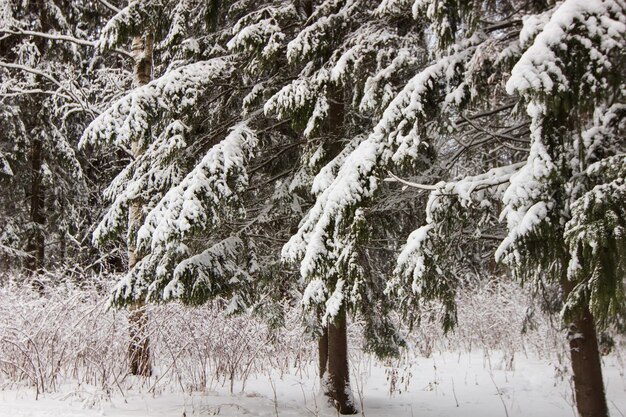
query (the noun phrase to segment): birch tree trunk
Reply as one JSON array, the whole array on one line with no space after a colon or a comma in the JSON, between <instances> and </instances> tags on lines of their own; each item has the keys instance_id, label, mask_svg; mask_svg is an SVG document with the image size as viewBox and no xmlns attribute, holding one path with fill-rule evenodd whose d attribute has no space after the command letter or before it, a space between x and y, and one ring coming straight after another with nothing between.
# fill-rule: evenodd
<instances>
[{"instance_id":1,"label":"birch tree trunk","mask_svg":"<svg viewBox=\"0 0 626 417\"><path fill-rule=\"evenodd\" d=\"M130 306L129 323L129 331L130 339L128 351L129 372L134 375L149 377L152 373L150 347L148 331L148 317L143 301L138 301ZM142 37L135 37L132 41L132 55L135 63L134 72L134 82L136 88L147 84L151 81L154 39L152 34L148 33ZM136 245L136 234L143 221L143 203L142 199L136 199L130 204L128 226L128 263L129 271L133 269L140 259ZM142 153L139 144L136 140L132 145L133 158L139 157Z\"/></svg>"}]
</instances>

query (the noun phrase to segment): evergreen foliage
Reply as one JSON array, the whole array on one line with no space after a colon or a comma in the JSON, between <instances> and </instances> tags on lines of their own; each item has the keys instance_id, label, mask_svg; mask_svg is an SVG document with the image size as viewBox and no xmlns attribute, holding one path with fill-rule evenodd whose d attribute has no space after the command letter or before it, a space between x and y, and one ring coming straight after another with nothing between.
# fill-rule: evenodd
<instances>
[{"instance_id":1,"label":"evergreen foliage","mask_svg":"<svg viewBox=\"0 0 626 417\"><path fill-rule=\"evenodd\" d=\"M623 294L623 267L619 261L624 242L619 222L612 221L622 200L623 185L589 167L597 163L620 170L624 163L623 121L618 122L625 97L621 75L626 69L618 52L626 40L626 21L624 4L610 1L595 3L568 1L557 8L541 32L535 38L513 69L507 87L508 92L517 91L526 103L531 121L531 151L525 166L514 176L503 198L505 205L502 215L507 221L509 233L495 254L511 265L514 272L522 278L546 279L558 282L567 281L562 314L569 320L588 305L599 321L611 320L625 306ZM582 215L602 191L602 204L607 223L603 230L590 213ZM594 228L604 241L596 241L592 235L575 231ZM584 250L585 246L592 246L601 243L602 250ZM570 282L574 289L568 291Z\"/></svg>"},{"instance_id":2,"label":"evergreen foliage","mask_svg":"<svg viewBox=\"0 0 626 417\"><path fill-rule=\"evenodd\" d=\"M111 71L101 72L90 59L91 38L99 28L102 10L86 2L55 2L51 1L23 2L6 0L0 3L0 114L0 180L5 198L0 201L0 219L5 226L0 233L0 255L8 266L23 265L33 269L62 265L72 259L88 263L95 253L88 243L92 225L89 220L94 212L89 202L100 201L98 180L109 175L88 162L103 156L77 152L77 140L89 119L98 114L100 105L118 93L109 84L119 80L115 66ZM90 80L80 75L88 72L94 74ZM117 58L107 57L114 65Z\"/></svg>"},{"instance_id":3,"label":"evergreen foliage","mask_svg":"<svg viewBox=\"0 0 626 417\"><path fill-rule=\"evenodd\" d=\"M136 146L139 156L122 171L107 190L107 196L113 203L94 234L95 241L102 243L126 230L126 214L131 203L139 198L144 204L143 225L127 232L128 245L136 243L141 260L119 283L111 300L119 305L143 299L154 301L176 299L192 304L199 304L215 299L228 299L231 312L254 306L266 299L265 294L285 285L272 275L279 274L280 260L276 254L276 243L263 237L279 218L294 215L292 209L283 210L285 197L297 201L297 196L285 196L284 186L275 174L278 164L272 151L285 152L295 145L280 145L288 138L265 119L260 109L265 88L270 89L284 77L274 55L285 38L280 25L289 25L297 16L292 4L278 2L256 6L239 3L205 4L192 14L190 5L146 2L141 5L131 4L108 22L99 42L101 50L122 45L125 36L136 34L136 27L149 27L154 30L156 42L155 53L156 73L163 73L147 85L134 89L95 119L83 135L81 145L110 143L122 147ZM256 257L271 259L260 268ZM281 289L275 297L291 296ZM176 27L187 21L187 28L183 31ZM255 234L260 239L249 239L247 234ZM261 183L265 189L252 192ZM281 225L284 234L290 224ZM293 208L299 212L298 203Z\"/></svg>"}]
</instances>

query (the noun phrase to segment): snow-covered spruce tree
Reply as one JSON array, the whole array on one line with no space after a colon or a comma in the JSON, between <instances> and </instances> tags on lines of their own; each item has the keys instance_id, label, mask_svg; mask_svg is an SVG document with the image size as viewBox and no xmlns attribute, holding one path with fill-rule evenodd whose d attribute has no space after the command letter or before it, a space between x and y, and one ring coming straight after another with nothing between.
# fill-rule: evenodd
<instances>
[{"instance_id":1,"label":"snow-covered spruce tree","mask_svg":"<svg viewBox=\"0 0 626 417\"><path fill-rule=\"evenodd\" d=\"M122 34L131 35L143 25L150 25L154 38L155 80L135 89L108 109L84 132L83 143L111 143L125 148L134 145L136 157L118 176L106 192L114 202L93 235L99 243L116 236L127 226L126 216L135 201L143 201L140 221L128 230L129 247L135 247L137 261L116 287L113 298L118 305L177 299L190 304L199 304L215 299L224 299L230 312L239 311L271 292L253 290L253 277L266 276L271 268L256 263L255 232L277 219L270 208L284 201L251 184L248 172L254 172L262 186L270 188L280 176L271 174L276 158L294 145L284 146L286 135L264 120L260 111L264 90L280 80L281 64L273 59L285 36L280 29L295 17L295 8L289 3L254 5L223 3L217 8L211 2L132 3L108 23L98 44L104 49L119 46ZM273 258L278 259L275 242L263 248L275 252ZM270 159L256 162L256 154ZM281 282L272 276L276 288ZM258 188L248 194L250 187Z\"/></svg>"},{"instance_id":2,"label":"snow-covered spruce tree","mask_svg":"<svg viewBox=\"0 0 626 417\"><path fill-rule=\"evenodd\" d=\"M361 191L370 199L369 184L352 183L362 175L354 162L366 154L365 164L371 166L369 157L378 158L371 147L353 160L348 160L350 154L368 141L368 132L373 128L371 120L379 116L398 90L398 83L424 59L423 39L401 15L383 16L374 13L377 3L368 1L325 1L311 8L305 25L287 45L287 59L298 75L269 99L265 105L265 112L280 118L291 117L293 126L302 131L307 142L304 147L300 167L303 177L316 176L301 185L310 189L318 201L301 222L300 229L283 248L283 257L300 264L301 277L307 286L301 302L312 314L312 327L320 337L320 376L324 379L326 392L342 414L357 412L350 391L346 341L345 337L348 313L359 314L365 321L366 347L381 356L393 355L402 342L388 316L391 306L383 295L385 280L384 261L389 259L389 231L406 219L402 212L406 205L399 205L392 210L360 210L358 201L351 199L353 193ZM347 177L339 178L342 165L349 165L356 169ZM321 213L320 209L333 191L330 213ZM424 159L404 168L412 168L427 162L429 152L422 146ZM373 242L384 242L377 247ZM342 184L334 188L336 181Z\"/></svg>"},{"instance_id":3,"label":"snow-covered spruce tree","mask_svg":"<svg viewBox=\"0 0 626 417\"><path fill-rule=\"evenodd\" d=\"M31 2L7 1L0 2L0 117L3 128L0 134L0 179L3 191L0 203L3 227L0 233L0 255L8 265L15 267L21 265L32 271L63 265L71 259L72 265L94 254L86 237L89 233L89 223L85 221L92 209L87 201L92 197L89 185L97 182L89 170L84 170L85 156L76 152L75 145L86 122L96 114L99 100L92 96L97 88L101 98L110 93L99 88L102 76L89 83L82 75L89 70L90 52L94 45L88 38L94 35L101 9L85 2L56 2L40 0Z\"/></svg>"},{"instance_id":4,"label":"snow-covered spruce tree","mask_svg":"<svg viewBox=\"0 0 626 417\"><path fill-rule=\"evenodd\" d=\"M508 93L518 93L527 105L527 111L531 119L531 151L525 166L511 178L511 182L503 197L505 208L502 215L507 221L509 232L496 253L521 279L554 281L560 284L564 303L562 315L569 328L569 340L577 408L581 417L608 416L595 326L607 323L626 308L624 293L624 277L626 273L626 208L624 174L626 167L626 84L623 79L626 68L623 51L626 41L626 3L619 1L586 2L579 0L569 0L556 7L550 19L513 68L507 87Z\"/></svg>"},{"instance_id":5,"label":"snow-covered spruce tree","mask_svg":"<svg viewBox=\"0 0 626 417\"><path fill-rule=\"evenodd\" d=\"M412 233L398 261L397 277L389 287L409 305L414 306L422 300L440 299L445 307L444 327L455 324L454 296L460 277L451 274L449 248L462 234L466 220L477 213L494 213L499 206L504 205L501 216L508 228L495 253L522 283L529 283L540 292L544 287L559 287L562 306L561 315L567 324L578 413L583 417L608 416L595 328L614 321L626 308L624 293L624 212L625 208L623 176L625 157L624 83L622 77L625 70L622 50L626 39L626 5L619 1L590 1L568 0L535 14L523 8L507 19L524 19L518 40L501 50L507 56L500 71L488 75L499 78L510 74L505 90L527 110L530 121L528 156L523 161L495 167L485 173L440 183L433 187L427 208L427 224ZM500 83L489 88L494 93ZM478 223L477 234L481 233L482 224ZM499 40L508 38L499 33Z\"/></svg>"}]
</instances>

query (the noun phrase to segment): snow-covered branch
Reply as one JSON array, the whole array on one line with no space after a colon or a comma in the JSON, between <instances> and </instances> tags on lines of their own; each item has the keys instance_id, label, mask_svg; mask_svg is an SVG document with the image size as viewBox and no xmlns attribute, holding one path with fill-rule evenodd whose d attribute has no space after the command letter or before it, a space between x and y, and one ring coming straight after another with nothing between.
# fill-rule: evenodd
<instances>
[{"instance_id":1,"label":"snow-covered branch","mask_svg":"<svg viewBox=\"0 0 626 417\"><path fill-rule=\"evenodd\" d=\"M381 170L407 159L419 157L421 138L415 130L419 123L427 114L425 103L438 86L450 82L462 68L464 62L472 56L475 46L481 39L477 37L457 46L454 53L427 67L412 78L385 110L381 119L367 139L361 142L347 157L336 174L323 182L329 184L318 197L314 206L307 214L298 231L283 248L283 257L293 260L301 259L301 273L303 277L315 277L326 269L320 265L335 258L328 242L334 240L330 233L337 233L349 224L350 209L359 206L377 190L379 181L382 174Z\"/></svg>"},{"instance_id":2,"label":"snow-covered branch","mask_svg":"<svg viewBox=\"0 0 626 417\"><path fill-rule=\"evenodd\" d=\"M96 42L78 38L68 35L53 33L48 33L26 30L0 29L0 33L4 33L10 35L39 37L52 40L54 41L69 42L83 46L87 46L92 48L96 48ZM133 59L129 52L119 49L112 49L112 51L126 57L126 58Z\"/></svg>"},{"instance_id":3,"label":"snow-covered branch","mask_svg":"<svg viewBox=\"0 0 626 417\"><path fill-rule=\"evenodd\" d=\"M98 113L90 105L80 98L72 91L66 87L59 81L51 75L43 71L33 68L29 67L25 65L9 63L0 61L0 67L15 69L33 74L38 75L50 81L58 87L69 95L76 104L80 105L83 110L88 112L95 116Z\"/></svg>"},{"instance_id":4,"label":"snow-covered branch","mask_svg":"<svg viewBox=\"0 0 626 417\"><path fill-rule=\"evenodd\" d=\"M159 246L165 246L173 242L181 242L191 233L217 224L236 215L240 208L239 195L247 185L246 163L253 153L258 143L257 135L244 122L233 128L223 141L211 148L202 160L183 180L180 184L170 190L148 215L138 234L138 242L141 247L154 249Z\"/></svg>"},{"instance_id":5,"label":"snow-covered branch","mask_svg":"<svg viewBox=\"0 0 626 417\"><path fill-rule=\"evenodd\" d=\"M389 182L398 182L406 186L423 190L428 190L432 191L440 188L436 185L423 184L412 182L401 178L395 175L390 171L388 171L390 178L385 178L384 181Z\"/></svg>"},{"instance_id":6,"label":"snow-covered branch","mask_svg":"<svg viewBox=\"0 0 626 417\"><path fill-rule=\"evenodd\" d=\"M141 147L146 147L150 139L148 133L153 127L153 122L158 119L160 115L166 114L170 117L180 117L195 105L197 99L211 83L233 71L233 67L230 63L229 57L220 57L187 65L170 71L161 77L144 86L135 89L112 105L90 124L81 137L80 146L102 142L125 146L134 141L138 141Z\"/></svg>"}]
</instances>

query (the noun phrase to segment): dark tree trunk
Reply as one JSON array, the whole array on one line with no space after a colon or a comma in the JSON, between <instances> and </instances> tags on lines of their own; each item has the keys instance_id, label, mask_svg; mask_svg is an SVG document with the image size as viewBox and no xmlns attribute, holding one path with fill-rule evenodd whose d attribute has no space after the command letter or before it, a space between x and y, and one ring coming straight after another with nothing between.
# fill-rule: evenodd
<instances>
[{"instance_id":1,"label":"dark tree trunk","mask_svg":"<svg viewBox=\"0 0 626 417\"><path fill-rule=\"evenodd\" d=\"M294 0L294 5L297 11L304 15L307 19L308 18L312 15L313 11L313 0Z\"/></svg>"},{"instance_id":2,"label":"dark tree trunk","mask_svg":"<svg viewBox=\"0 0 626 417\"><path fill-rule=\"evenodd\" d=\"M574 386L577 409L580 417L609 417L605 394L602 374L602 370L594 319L587 306L581 316L571 324L568 334L572 367L574 378Z\"/></svg>"},{"instance_id":3,"label":"dark tree trunk","mask_svg":"<svg viewBox=\"0 0 626 417\"><path fill-rule=\"evenodd\" d=\"M43 178L41 169L44 161L44 150L42 140L34 137L31 147L31 168L32 180L30 188L30 219L32 228L27 247L27 251L30 255L27 261L27 270L32 273L39 271L44 266L45 256L45 233L44 229L45 221L45 204ZM35 13L39 14L41 25L41 31L46 32L52 29L47 15L44 11L47 9L43 0L39 0L30 4L31 10ZM42 57L46 52L48 45L45 39L42 38L33 40ZM39 116L33 108L31 123L37 126ZM39 282L36 287L41 291L43 288Z\"/></svg>"},{"instance_id":4,"label":"dark tree trunk","mask_svg":"<svg viewBox=\"0 0 626 417\"><path fill-rule=\"evenodd\" d=\"M350 387L349 376L346 311L344 306L333 320L327 324L327 338L328 342L327 355L327 378L324 378L325 386L325 393L340 414L354 414L358 412L354 403ZM330 89L328 96L329 106L328 117L325 123L321 128L322 132L327 132L328 138L324 144L327 161L333 158L344 148L345 130L345 114L343 89ZM322 352L320 348L320 361Z\"/></svg>"},{"instance_id":5,"label":"dark tree trunk","mask_svg":"<svg viewBox=\"0 0 626 417\"><path fill-rule=\"evenodd\" d=\"M318 342L319 360L319 375L321 380L323 381L326 373L328 369L328 327L322 328L322 333L320 337Z\"/></svg>"},{"instance_id":6,"label":"dark tree trunk","mask_svg":"<svg viewBox=\"0 0 626 417\"><path fill-rule=\"evenodd\" d=\"M328 324L328 387L330 396L338 412L342 414L355 414L358 412L355 406L351 393L349 378L348 349L347 342L347 325L345 308L342 308L334 321Z\"/></svg>"},{"instance_id":7,"label":"dark tree trunk","mask_svg":"<svg viewBox=\"0 0 626 417\"><path fill-rule=\"evenodd\" d=\"M45 241L44 226L45 222L44 205L44 193L41 169L43 164L43 143L39 140L34 140L31 150L31 163L32 179L30 193L30 219L33 226L27 249L30 256L28 259L27 268L30 272L35 272L43 267L45 255Z\"/></svg>"}]
</instances>

